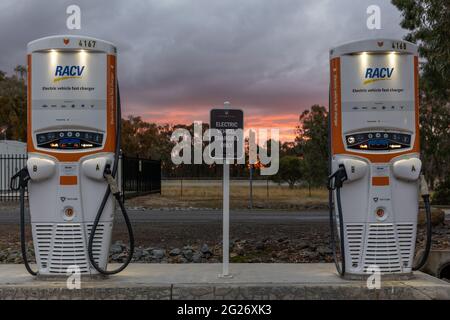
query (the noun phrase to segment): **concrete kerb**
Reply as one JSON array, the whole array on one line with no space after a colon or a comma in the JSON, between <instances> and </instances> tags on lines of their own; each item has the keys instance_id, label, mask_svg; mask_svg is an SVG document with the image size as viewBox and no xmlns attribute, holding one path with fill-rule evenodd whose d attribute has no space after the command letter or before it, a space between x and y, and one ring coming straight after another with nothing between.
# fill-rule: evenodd
<instances>
[{"instance_id":1,"label":"concrete kerb","mask_svg":"<svg viewBox=\"0 0 450 320\"><path fill-rule=\"evenodd\" d=\"M450 250L431 250L426 264L425 265L421 270L436 277L440 278L442 277L441 273L442 271L445 267L450 265ZM418 254L418 255L422 254L422 250L420 250Z\"/></svg>"},{"instance_id":2,"label":"concrete kerb","mask_svg":"<svg viewBox=\"0 0 450 320\"><path fill-rule=\"evenodd\" d=\"M366 281L347 280L340 278L336 273L333 264L230 264L230 272L235 276L229 280L216 277L221 268L221 264L131 264L123 273L103 279L82 280L81 289L69 290L64 279L41 280L28 275L22 265L0 265L0 299L124 299L150 299L173 300L184 299L194 300L211 299L220 300L261 299L265 300L280 299L284 300L319 299L363 299L367 300L416 299L450 299L450 284L418 271L411 280L382 280L381 289L368 290Z\"/></svg>"}]
</instances>

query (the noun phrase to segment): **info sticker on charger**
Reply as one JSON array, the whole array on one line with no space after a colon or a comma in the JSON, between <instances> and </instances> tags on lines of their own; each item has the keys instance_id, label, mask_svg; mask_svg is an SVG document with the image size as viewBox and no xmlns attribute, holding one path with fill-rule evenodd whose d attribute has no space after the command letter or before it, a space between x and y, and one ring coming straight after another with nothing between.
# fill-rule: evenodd
<instances>
[{"instance_id":1,"label":"info sticker on charger","mask_svg":"<svg viewBox=\"0 0 450 320\"><path fill-rule=\"evenodd\" d=\"M372 176L374 177L389 176L389 166L387 165L372 165Z\"/></svg>"},{"instance_id":2,"label":"info sticker on charger","mask_svg":"<svg viewBox=\"0 0 450 320\"><path fill-rule=\"evenodd\" d=\"M60 176L74 176L78 175L78 164L76 163L66 163L60 165Z\"/></svg>"}]
</instances>

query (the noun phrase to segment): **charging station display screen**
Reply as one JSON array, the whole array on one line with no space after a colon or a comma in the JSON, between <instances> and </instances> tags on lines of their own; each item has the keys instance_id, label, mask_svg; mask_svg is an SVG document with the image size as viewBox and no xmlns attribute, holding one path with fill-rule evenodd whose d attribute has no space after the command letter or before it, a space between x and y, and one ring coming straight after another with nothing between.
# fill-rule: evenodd
<instances>
[{"instance_id":1,"label":"charging station display screen","mask_svg":"<svg viewBox=\"0 0 450 320\"><path fill-rule=\"evenodd\" d=\"M38 147L48 149L87 149L101 147L103 139L103 134L99 133L92 132L72 131L61 131L59 132L49 132L45 133L37 134L36 138L38 145Z\"/></svg>"},{"instance_id":2,"label":"charging station display screen","mask_svg":"<svg viewBox=\"0 0 450 320\"><path fill-rule=\"evenodd\" d=\"M362 150L395 150L407 148L411 147L411 135L402 133L382 132L369 132L367 133L363 133L351 134L346 136L346 144L349 149Z\"/></svg>"}]
</instances>

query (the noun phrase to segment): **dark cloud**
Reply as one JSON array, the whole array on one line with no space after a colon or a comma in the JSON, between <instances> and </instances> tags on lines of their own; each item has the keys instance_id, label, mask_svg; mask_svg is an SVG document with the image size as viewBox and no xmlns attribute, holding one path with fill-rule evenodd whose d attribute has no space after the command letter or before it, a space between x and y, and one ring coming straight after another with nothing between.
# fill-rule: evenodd
<instances>
[{"instance_id":1,"label":"dark cloud","mask_svg":"<svg viewBox=\"0 0 450 320\"><path fill-rule=\"evenodd\" d=\"M345 42L368 37L402 37L405 32L399 27L400 13L386 0L311 0L305 1L295 0L191 0L125 1L119 0L71 1L38 0L30 1L2 0L0 7L0 69L10 72L14 66L25 62L26 43L40 37L56 34L83 34L113 41L119 48L119 77L127 112L144 114L151 111L191 109L196 111L229 99L235 104L243 106L252 114L263 114L296 113L314 103L327 104L328 94L328 51L330 47ZM65 28L66 7L71 4L79 4L82 10L82 31L70 31ZM372 32L366 28L366 8L373 3L382 8L382 30Z\"/></svg>"}]
</instances>

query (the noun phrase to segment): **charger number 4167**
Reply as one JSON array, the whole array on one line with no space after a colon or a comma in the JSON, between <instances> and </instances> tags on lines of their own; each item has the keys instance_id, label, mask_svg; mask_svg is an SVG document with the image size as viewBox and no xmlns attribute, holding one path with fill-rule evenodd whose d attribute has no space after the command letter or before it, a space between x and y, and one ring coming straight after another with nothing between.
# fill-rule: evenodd
<instances>
[{"instance_id":1,"label":"charger number 4167","mask_svg":"<svg viewBox=\"0 0 450 320\"><path fill-rule=\"evenodd\" d=\"M94 40L79 40L79 45L80 47L91 48L95 48L96 44L96 41Z\"/></svg>"}]
</instances>

